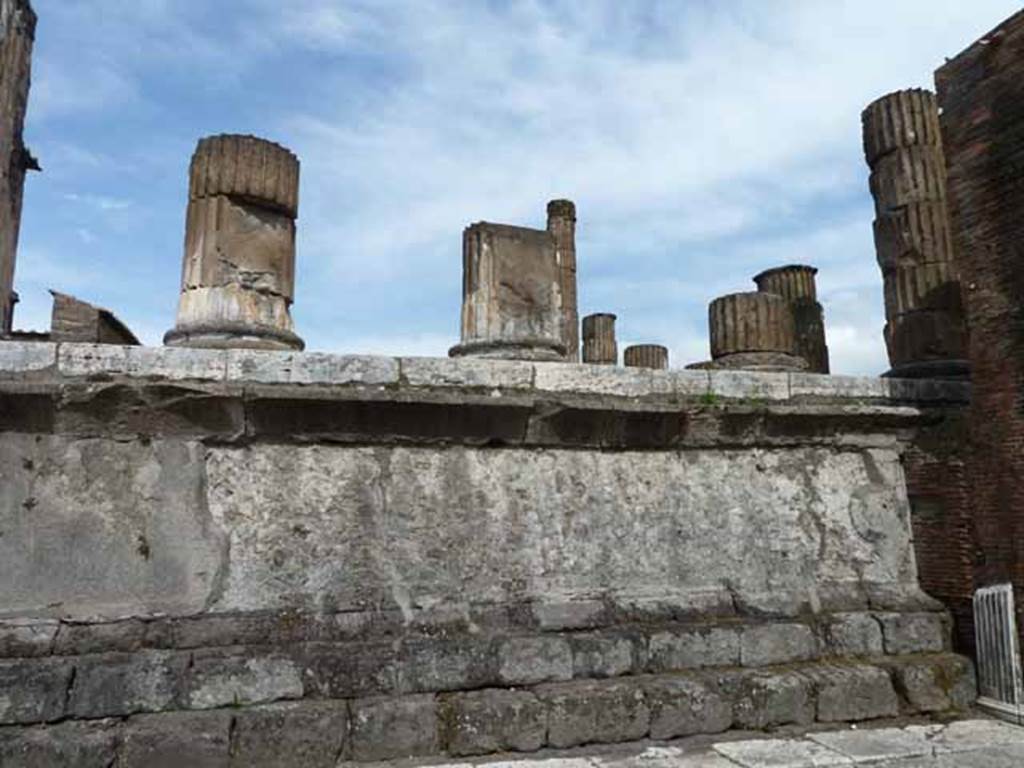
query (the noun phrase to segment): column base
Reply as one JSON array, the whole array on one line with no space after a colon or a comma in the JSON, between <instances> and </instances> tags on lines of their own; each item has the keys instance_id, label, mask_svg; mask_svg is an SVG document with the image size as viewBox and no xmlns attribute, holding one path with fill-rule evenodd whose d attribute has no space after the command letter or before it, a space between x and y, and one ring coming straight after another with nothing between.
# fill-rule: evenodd
<instances>
[{"instance_id":1,"label":"column base","mask_svg":"<svg viewBox=\"0 0 1024 768\"><path fill-rule=\"evenodd\" d=\"M165 334L164 341L165 346L181 347L227 349L236 348L290 351L302 351L305 347L304 341L295 334L281 329L247 326L243 324L218 324L208 326L198 325L175 328Z\"/></svg>"},{"instance_id":2,"label":"column base","mask_svg":"<svg viewBox=\"0 0 1024 768\"><path fill-rule=\"evenodd\" d=\"M479 341L460 343L449 350L449 357L473 357L493 359L557 362L567 362L566 348L565 344L545 339L524 339L515 341Z\"/></svg>"},{"instance_id":3,"label":"column base","mask_svg":"<svg viewBox=\"0 0 1024 768\"><path fill-rule=\"evenodd\" d=\"M740 370L762 372L806 372L810 366L804 358L784 353L772 352L748 352L725 355L711 361L696 363L686 366L688 369L705 370Z\"/></svg>"},{"instance_id":4,"label":"column base","mask_svg":"<svg viewBox=\"0 0 1024 768\"><path fill-rule=\"evenodd\" d=\"M883 378L921 379L925 378L936 379L970 380L971 376L970 366L968 360L936 360L894 365L892 369L882 374Z\"/></svg>"}]
</instances>

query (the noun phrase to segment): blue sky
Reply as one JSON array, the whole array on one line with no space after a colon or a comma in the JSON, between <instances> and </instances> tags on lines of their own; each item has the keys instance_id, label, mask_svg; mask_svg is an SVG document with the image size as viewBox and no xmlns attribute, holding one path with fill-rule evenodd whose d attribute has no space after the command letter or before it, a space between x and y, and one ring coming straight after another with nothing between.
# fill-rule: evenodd
<instances>
[{"instance_id":1,"label":"blue sky","mask_svg":"<svg viewBox=\"0 0 1024 768\"><path fill-rule=\"evenodd\" d=\"M881 285L871 238L872 210L860 140L859 112L871 99L902 87L931 86L933 69L1020 7L1010 0L524 0L217 0L33 0L40 17L27 139L46 171L29 177L16 282L22 300L15 319L18 328L48 328L51 286L112 309L150 345L173 325L182 255L188 162L198 137L221 132L253 133L285 144L303 159L295 322L309 349L345 353L443 354L457 340L461 282L461 233L465 224L482 219L542 227L547 199L567 196L578 203L581 312L617 312L621 344L654 341L671 347L674 367L708 357L706 306L716 295L754 288L749 278L764 268L795 262L817 265L835 372L873 374L886 370Z\"/></svg>"}]
</instances>

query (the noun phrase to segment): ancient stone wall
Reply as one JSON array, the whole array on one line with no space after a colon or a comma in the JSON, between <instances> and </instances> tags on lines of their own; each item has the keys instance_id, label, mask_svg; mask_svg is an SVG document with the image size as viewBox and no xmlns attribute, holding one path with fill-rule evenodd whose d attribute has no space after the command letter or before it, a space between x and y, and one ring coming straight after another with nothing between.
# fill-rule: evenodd
<instances>
[{"instance_id":1,"label":"ancient stone wall","mask_svg":"<svg viewBox=\"0 0 1024 768\"><path fill-rule=\"evenodd\" d=\"M0 335L11 333L13 308L13 285L17 245L19 235L25 173L35 165L23 143L23 131L30 83L31 55L34 40L36 17L28 0L0 0Z\"/></svg>"},{"instance_id":2,"label":"ancient stone wall","mask_svg":"<svg viewBox=\"0 0 1024 768\"><path fill-rule=\"evenodd\" d=\"M1024 176L1018 171L1024 163L1024 13L1019 13L942 67L936 74L946 159L953 241L968 320L970 357L973 385L967 457L967 485L971 503L973 586L1009 581L1024 590L1024 554L1020 512L1024 507L1024 262Z\"/></svg>"},{"instance_id":3,"label":"ancient stone wall","mask_svg":"<svg viewBox=\"0 0 1024 768\"><path fill-rule=\"evenodd\" d=\"M308 766L437 754L460 756L818 722L850 721L963 707L974 698L970 664L950 652L948 615L919 588L901 454L923 433L961 409L967 392L960 384L722 371L668 371L512 361L353 357L275 352L9 343L0 349L0 666L0 760L34 753L92 755L102 765L207 764L301 756Z\"/></svg>"}]
</instances>

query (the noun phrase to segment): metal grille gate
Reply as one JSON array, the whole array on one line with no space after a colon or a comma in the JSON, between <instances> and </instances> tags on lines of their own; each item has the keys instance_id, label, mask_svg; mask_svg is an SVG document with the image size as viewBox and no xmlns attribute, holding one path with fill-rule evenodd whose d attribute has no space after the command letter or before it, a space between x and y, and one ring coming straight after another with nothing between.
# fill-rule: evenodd
<instances>
[{"instance_id":1,"label":"metal grille gate","mask_svg":"<svg viewBox=\"0 0 1024 768\"><path fill-rule=\"evenodd\" d=\"M1000 718L1024 724L1024 683L1022 679L1021 658L1019 649L1013 587L1008 584L979 589L975 594L973 603L976 635L978 676L980 698L977 704Z\"/></svg>"}]
</instances>

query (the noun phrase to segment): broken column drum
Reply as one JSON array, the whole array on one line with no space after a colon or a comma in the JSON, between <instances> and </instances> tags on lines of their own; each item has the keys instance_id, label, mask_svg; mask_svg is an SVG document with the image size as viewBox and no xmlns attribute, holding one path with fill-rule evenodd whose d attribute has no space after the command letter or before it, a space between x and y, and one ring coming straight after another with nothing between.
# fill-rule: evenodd
<instances>
[{"instance_id":1,"label":"broken column drum","mask_svg":"<svg viewBox=\"0 0 1024 768\"><path fill-rule=\"evenodd\" d=\"M590 315L584 318L582 323L583 337L583 363L606 365L615 365L618 361L618 350L615 331L616 315L607 313L600 313Z\"/></svg>"},{"instance_id":2,"label":"broken column drum","mask_svg":"<svg viewBox=\"0 0 1024 768\"><path fill-rule=\"evenodd\" d=\"M624 363L626 367L655 369L656 370L666 370L669 366L669 352L666 347L659 345L635 345L627 348L624 352Z\"/></svg>"},{"instance_id":3,"label":"broken column drum","mask_svg":"<svg viewBox=\"0 0 1024 768\"><path fill-rule=\"evenodd\" d=\"M968 372L966 345L967 340L958 274L955 266L947 207L945 164L936 98L930 91L915 89L892 93L872 103L863 113L864 146L867 162L871 169L870 185L876 209L874 229L877 255L884 281L886 319L885 335L893 376L965 376Z\"/></svg>"},{"instance_id":4,"label":"broken column drum","mask_svg":"<svg viewBox=\"0 0 1024 768\"><path fill-rule=\"evenodd\" d=\"M303 349L303 341L294 333L290 309L294 297L295 225L298 209L299 161L290 151L276 144L253 137L222 135L201 140L192 161L183 275L176 327L165 336L165 343L174 346Z\"/></svg>"},{"instance_id":5,"label":"broken column drum","mask_svg":"<svg viewBox=\"0 0 1024 768\"><path fill-rule=\"evenodd\" d=\"M556 258L558 263L563 306L563 337L567 352L566 359L571 362L579 362L580 356L576 249L575 245L576 213L575 205L572 201L561 199L549 202L547 208L547 228L556 241Z\"/></svg>"},{"instance_id":6,"label":"broken column drum","mask_svg":"<svg viewBox=\"0 0 1024 768\"><path fill-rule=\"evenodd\" d=\"M797 355L807 361L809 372L825 374L830 372L829 354L826 339L823 308L817 300L815 277L818 271L815 267L803 265L790 265L764 271L754 278L759 292L779 295L788 301L794 316L795 350Z\"/></svg>"},{"instance_id":7,"label":"broken column drum","mask_svg":"<svg viewBox=\"0 0 1024 768\"><path fill-rule=\"evenodd\" d=\"M0 337L11 332L13 309L16 299L13 289L16 252L20 227L24 183L26 171L39 168L23 144L23 130L30 86L31 58L37 18L27 0L0 0Z\"/></svg>"},{"instance_id":8,"label":"broken column drum","mask_svg":"<svg viewBox=\"0 0 1024 768\"><path fill-rule=\"evenodd\" d=\"M807 362L796 354L796 338L794 316L787 299L773 293L748 292L723 296L712 302L709 308L709 319L712 361L707 367L770 371L805 370Z\"/></svg>"},{"instance_id":9,"label":"broken column drum","mask_svg":"<svg viewBox=\"0 0 1024 768\"><path fill-rule=\"evenodd\" d=\"M564 315L561 269L557 258L558 246L555 237L547 231L483 222L467 227L463 239L463 301L461 321L461 343L450 350L450 355L545 361L565 361L567 356L563 327Z\"/></svg>"}]
</instances>

